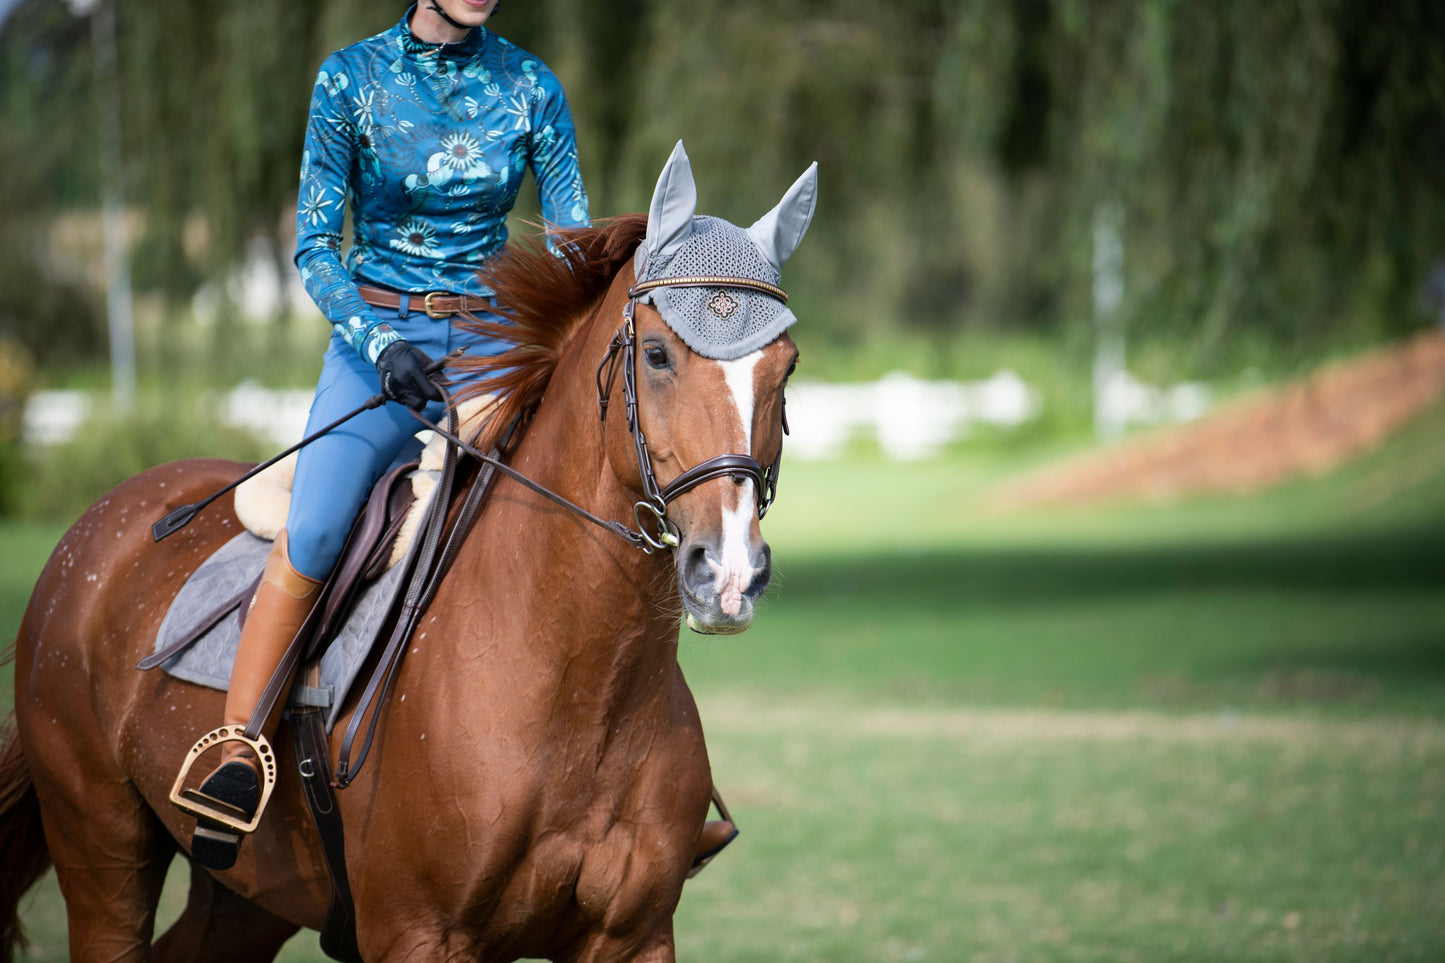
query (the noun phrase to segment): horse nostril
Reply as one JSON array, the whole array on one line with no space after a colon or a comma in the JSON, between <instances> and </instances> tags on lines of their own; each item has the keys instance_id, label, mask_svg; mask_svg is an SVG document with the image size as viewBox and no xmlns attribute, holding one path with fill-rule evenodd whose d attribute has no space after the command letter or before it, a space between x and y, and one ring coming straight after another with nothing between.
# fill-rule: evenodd
<instances>
[{"instance_id":1,"label":"horse nostril","mask_svg":"<svg viewBox=\"0 0 1445 963\"><path fill-rule=\"evenodd\" d=\"M771 577L771 551L768 545L764 544L754 560L754 576L745 593L748 598L755 599L763 594L770 583Z\"/></svg>"},{"instance_id":2,"label":"horse nostril","mask_svg":"<svg viewBox=\"0 0 1445 963\"><path fill-rule=\"evenodd\" d=\"M700 544L694 544L688 548L684 554L682 572L685 584L690 588L696 590L711 584L715 578L708 563L706 547Z\"/></svg>"}]
</instances>

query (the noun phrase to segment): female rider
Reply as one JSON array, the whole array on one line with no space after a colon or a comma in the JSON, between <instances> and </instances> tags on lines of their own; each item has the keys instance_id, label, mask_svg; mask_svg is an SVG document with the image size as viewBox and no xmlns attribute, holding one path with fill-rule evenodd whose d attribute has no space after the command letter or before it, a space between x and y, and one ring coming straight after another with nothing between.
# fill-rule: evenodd
<instances>
[{"instance_id":1,"label":"female rider","mask_svg":"<svg viewBox=\"0 0 1445 963\"><path fill-rule=\"evenodd\" d=\"M266 685L311 609L370 488L419 426L403 406L441 417L441 395L425 371L433 359L461 346L476 354L494 354L507 346L460 331L449 320L463 310L497 321L477 269L507 241L506 220L528 166L533 171L544 221L563 228L588 225L588 203L578 164L573 123L561 83L541 61L483 27L499 0L420 0L391 29L332 54L321 66L311 100L298 195L296 261L306 288L334 329L310 412L308 434L381 392L393 403L364 412L300 451L287 523L275 541L241 635L225 705L224 724L246 725ZM256 759L243 743L224 742L221 765L200 786L200 794L252 817L261 799ZM191 854L204 866L224 870L235 862L241 835L218 822L199 817ZM340 248L346 202L350 202L353 242L343 258ZM278 724L274 713L262 731L269 739Z\"/></svg>"}]
</instances>

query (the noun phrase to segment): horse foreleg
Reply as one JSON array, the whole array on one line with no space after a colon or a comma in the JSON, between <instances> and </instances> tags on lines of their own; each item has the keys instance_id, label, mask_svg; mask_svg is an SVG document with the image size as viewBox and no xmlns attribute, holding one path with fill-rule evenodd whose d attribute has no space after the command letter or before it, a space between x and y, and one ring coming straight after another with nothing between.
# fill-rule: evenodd
<instances>
[{"instance_id":1,"label":"horse foreleg","mask_svg":"<svg viewBox=\"0 0 1445 963\"><path fill-rule=\"evenodd\" d=\"M152 958L159 963L206 960L210 963L264 963L273 959L287 940L298 931L298 927L251 903L223 886L204 870L192 864L189 897L183 914L155 945Z\"/></svg>"}]
</instances>

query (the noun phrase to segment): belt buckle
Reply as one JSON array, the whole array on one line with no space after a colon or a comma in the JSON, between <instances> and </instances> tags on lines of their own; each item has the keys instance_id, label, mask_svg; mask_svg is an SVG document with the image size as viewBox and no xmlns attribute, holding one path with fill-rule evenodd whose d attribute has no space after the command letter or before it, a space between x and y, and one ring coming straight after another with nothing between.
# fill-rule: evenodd
<instances>
[{"instance_id":1,"label":"belt buckle","mask_svg":"<svg viewBox=\"0 0 1445 963\"><path fill-rule=\"evenodd\" d=\"M447 311L443 311L433 306L433 298L446 296L444 292L428 292L423 299L424 310L428 317L435 319L443 319L448 317L455 312Z\"/></svg>"}]
</instances>

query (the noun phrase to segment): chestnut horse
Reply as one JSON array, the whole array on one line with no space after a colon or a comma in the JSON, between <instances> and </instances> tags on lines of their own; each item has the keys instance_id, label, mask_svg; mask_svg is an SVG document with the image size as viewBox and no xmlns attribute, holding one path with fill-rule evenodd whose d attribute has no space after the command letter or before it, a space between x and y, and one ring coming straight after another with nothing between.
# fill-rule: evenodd
<instances>
[{"instance_id":1,"label":"chestnut horse","mask_svg":"<svg viewBox=\"0 0 1445 963\"><path fill-rule=\"evenodd\" d=\"M482 512L410 643L367 765L340 797L361 954L368 960L545 958L571 961L674 960L673 915L707 815L712 781L698 711L677 662L679 617L704 630L740 631L769 579L770 553L760 534L757 483L716 476L677 496L666 513L680 540L674 551L647 553L500 474ZM169 787L190 745L221 719L223 694L134 666L151 651L166 607L199 564L240 530L226 497L162 544L151 541L151 522L237 478L244 465L202 459L156 467L122 484L87 511L63 537L40 576L18 634L15 665L17 730L0 753L0 959L9 959L18 937L17 901L52 860L66 904L72 960L269 960L298 928L321 928L331 887L284 732L276 741L280 780L265 817L231 870L214 874L192 865L189 902L179 920L152 946L157 901L173 855L187 852L193 822L166 802ZM530 421L510 465L601 518L632 520L644 486L618 378L602 383L613 414L600 420L597 370L629 305L635 307L637 413L660 482L722 453L745 453L768 465L782 448L783 388L797 351L785 332L739 361L714 361L692 351L652 305L629 300L635 249L678 225L676 190L651 210L563 236L562 255L513 246L490 273L518 345L494 365L507 392L496 426L526 412ZM801 237L799 211L781 212L794 234L777 267ZM811 219L812 181L800 197Z\"/></svg>"}]
</instances>

